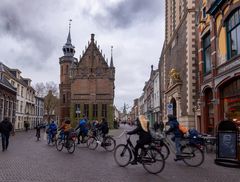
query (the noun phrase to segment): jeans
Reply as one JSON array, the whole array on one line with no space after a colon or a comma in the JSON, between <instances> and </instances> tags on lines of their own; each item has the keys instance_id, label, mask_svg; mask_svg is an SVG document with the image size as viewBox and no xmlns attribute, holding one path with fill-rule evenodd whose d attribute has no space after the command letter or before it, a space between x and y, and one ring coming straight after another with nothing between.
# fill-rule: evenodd
<instances>
[{"instance_id":1,"label":"jeans","mask_svg":"<svg viewBox=\"0 0 240 182\"><path fill-rule=\"evenodd\" d=\"M181 153L181 143L180 142L181 138L179 137L175 137L175 141L176 151L176 155L180 155Z\"/></svg>"},{"instance_id":2,"label":"jeans","mask_svg":"<svg viewBox=\"0 0 240 182\"><path fill-rule=\"evenodd\" d=\"M6 134L2 133L1 137L2 135L2 149L3 151L7 149L9 144L9 134Z\"/></svg>"}]
</instances>

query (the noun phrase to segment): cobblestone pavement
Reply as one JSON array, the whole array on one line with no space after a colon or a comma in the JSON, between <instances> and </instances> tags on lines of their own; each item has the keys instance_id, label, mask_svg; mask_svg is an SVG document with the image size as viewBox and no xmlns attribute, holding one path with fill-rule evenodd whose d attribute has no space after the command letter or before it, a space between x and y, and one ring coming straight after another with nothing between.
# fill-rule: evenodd
<instances>
[{"instance_id":1,"label":"cobblestone pavement","mask_svg":"<svg viewBox=\"0 0 240 182\"><path fill-rule=\"evenodd\" d=\"M94 152L82 146L78 146L73 154L68 154L65 148L62 152L58 152L54 146L47 146L45 139L37 142L36 140L34 131L16 133L16 135L10 138L10 145L8 151L4 152L0 152L0 182L36 182L40 181L49 182L136 182L152 182L163 181L170 182L175 181L180 182L184 181L188 182L210 182L217 181L215 182L228 181L235 182L239 181L240 176L239 169L225 168L214 164L214 159L215 155L206 155L205 163L201 166L196 168L187 167L182 161L176 162L173 161L173 156L167 159L164 171L157 175L152 175L146 172L141 165L135 166L128 166L124 168L118 167L115 162L113 157L113 153L106 152L103 148L99 147ZM122 129L110 131L114 136L118 136L122 131ZM117 143L124 142L124 136L121 141L117 138ZM127 130L132 128L125 126Z\"/></svg>"}]
</instances>

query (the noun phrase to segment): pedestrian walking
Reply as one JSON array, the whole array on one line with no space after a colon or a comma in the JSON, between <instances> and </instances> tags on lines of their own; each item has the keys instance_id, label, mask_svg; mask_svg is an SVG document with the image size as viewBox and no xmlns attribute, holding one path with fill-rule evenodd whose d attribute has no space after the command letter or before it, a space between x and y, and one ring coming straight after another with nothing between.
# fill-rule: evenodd
<instances>
[{"instance_id":1,"label":"pedestrian walking","mask_svg":"<svg viewBox=\"0 0 240 182\"><path fill-rule=\"evenodd\" d=\"M40 137L41 125L39 124L37 124L36 128L35 126L36 132L37 141L39 141Z\"/></svg>"},{"instance_id":2,"label":"pedestrian walking","mask_svg":"<svg viewBox=\"0 0 240 182\"><path fill-rule=\"evenodd\" d=\"M9 118L5 117L3 121L0 124L0 130L2 138L2 151L8 150L7 149L9 144L9 140L10 132L11 132L13 128L12 124L9 120Z\"/></svg>"}]
</instances>

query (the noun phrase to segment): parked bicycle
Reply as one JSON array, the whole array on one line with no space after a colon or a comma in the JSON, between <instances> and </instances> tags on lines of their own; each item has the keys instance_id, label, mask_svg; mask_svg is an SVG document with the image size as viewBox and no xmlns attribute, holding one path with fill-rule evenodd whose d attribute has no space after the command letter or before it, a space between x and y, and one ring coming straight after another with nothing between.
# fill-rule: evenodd
<instances>
[{"instance_id":1,"label":"parked bicycle","mask_svg":"<svg viewBox=\"0 0 240 182\"><path fill-rule=\"evenodd\" d=\"M204 161L204 153L202 149L202 145L197 143L194 143L191 139L186 137L187 138L183 138L181 142L181 154L175 161L181 160L187 165L192 167L196 167L201 165ZM175 144L170 140L164 132L160 137L160 138L154 140L154 143L159 152L160 151L164 157L165 160L169 157L170 153L170 151L175 154L176 154Z\"/></svg>"},{"instance_id":2,"label":"parked bicycle","mask_svg":"<svg viewBox=\"0 0 240 182\"><path fill-rule=\"evenodd\" d=\"M114 150L116 146L116 141L110 136L109 135L105 136L105 138L102 137L102 132L98 129L93 132L92 136L88 136L90 137L87 139L87 145L89 149L94 150L99 146L97 145L99 145L105 149L105 150L110 152Z\"/></svg>"},{"instance_id":3,"label":"parked bicycle","mask_svg":"<svg viewBox=\"0 0 240 182\"><path fill-rule=\"evenodd\" d=\"M155 145L152 145L150 144L140 150L140 153L137 158L137 162L143 165L143 168L147 171L152 174L156 174L162 172L165 166L165 161L163 156L160 152L160 151L155 148ZM124 134L125 134L127 143L125 144L119 144L115 149L114 153L114 157L115 161L119 166L124 167L128 165L129 165L133 158L134 150L135 150L130 138L131 138L131 135L128 135L128 137L125 131L118 137L120 137Z\"/></svg>"},{"instance_id":4,"label":"parked bicycle","mask_svg":"<svg viewBox=\"0 0 240 182\"><path fill-rule=\"evenodd\" d=\"M77 136L76 132L71 132L69 135L68 144L67 146L67 141L65 136L64 136L63 132L59 132L61 133L58 136L58 138L56 142L56 147L58 151L62 151L63 147L65 147L69 153L73 153L75 150L75 143Z\"/></svg>"}]
</instances>

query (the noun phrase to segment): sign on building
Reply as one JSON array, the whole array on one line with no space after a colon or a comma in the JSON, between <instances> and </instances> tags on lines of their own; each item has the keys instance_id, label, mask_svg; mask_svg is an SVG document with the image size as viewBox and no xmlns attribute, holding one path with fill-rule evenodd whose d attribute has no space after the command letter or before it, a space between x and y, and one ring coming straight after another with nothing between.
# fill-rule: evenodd
<instances>
[{"instance_id":1,"label":"sign on building","mask_svg":"<svg viewBox=\"0 0 240 182\"><path fill-rule=\"evenodd\" d=\"M171 103L167 104L167 115L173 115L173 105L174 104Z\"/></svg>"}]
</instances>

